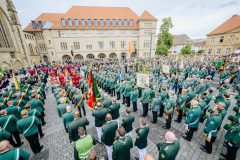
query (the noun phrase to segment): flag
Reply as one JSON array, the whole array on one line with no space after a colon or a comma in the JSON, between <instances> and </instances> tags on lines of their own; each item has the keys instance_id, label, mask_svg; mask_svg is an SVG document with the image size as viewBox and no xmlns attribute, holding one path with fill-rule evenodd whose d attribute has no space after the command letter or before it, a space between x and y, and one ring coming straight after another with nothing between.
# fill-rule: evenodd
<instances>
[{"instance_id":1,"label":"flag","mask_svg":"<svg viewBox=\"0 0 240 160\"><path fill-rule=\"evenodd\" d=\"M131 40L129 43L129 53L132 54L133 50L133 42Z\"/></svg>"},{"instance_id":2,"label":"flag","mask_svg":"<svg viewBox=\"0 0 240 160\"><path fill-rule=\"evenodd\" d=\"M3 77L4 75L4 70L1 66L0 68L0 76Z\"/></svg>"},{"instance_id":3,"label":"flag","mask_svg":"<svg viewBox=\"0 0 240 160\"><path fill-rule=\"evenodd\" d=\"M96 82L95 80L94 82L92 71L92 67L89 68L91 68L90 70L88 84L88 106L92 111L94 108L94 106L96 102L96 99L101 97L100 92L99 94L98 88Z\"/></svg>"},{"instance_id":4,"label":"flag","mask_svg":"<svg viewBox=\"0 0 240 160\"><path fill-rule=\"evenodd\" d=\"M18 81L17 76L16 78L14 69L12 69L12 73L13 79L15 86L16 89L20 89L20 83Z\"/></svg>"}]
</instances>

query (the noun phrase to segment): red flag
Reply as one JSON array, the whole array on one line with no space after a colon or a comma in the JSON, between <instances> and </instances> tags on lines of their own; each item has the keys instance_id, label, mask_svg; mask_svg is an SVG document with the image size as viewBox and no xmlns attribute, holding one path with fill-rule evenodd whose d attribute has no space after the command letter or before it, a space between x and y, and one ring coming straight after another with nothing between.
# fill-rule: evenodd
<instances>
[{"instance_id":1,"label":"red flag","mask_svg":"<svg viewBox=\"0 0 240 160\"><path fill-rule=\"evenodd\" d=\"M94 97L93 88L93 80L92 69L91 69L89 74L88 87L88 106L92 111L94 109L94 105L96 102L96 98Z\"/></svg>"}]
</instances>

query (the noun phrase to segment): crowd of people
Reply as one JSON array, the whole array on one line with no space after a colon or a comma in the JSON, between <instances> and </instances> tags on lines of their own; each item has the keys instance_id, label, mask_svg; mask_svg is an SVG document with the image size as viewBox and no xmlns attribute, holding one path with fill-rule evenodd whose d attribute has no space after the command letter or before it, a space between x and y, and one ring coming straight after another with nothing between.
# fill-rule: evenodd
<instances>
[{"instance_id":1,"label":"crowd of people","mask_svg":"<svg viewBox=\"0 0 240 160\"><path fill-rule=\"evenodd\" d=\"M205 144L200 147L201 151L211 154L213 145L218 135L219 130L223 127L226 131L224 145L227 149L227 154L221 153L221 159L235 160L240 144L240 82L240 61L235 61L235 57L185 57L185 60L173 57L147 59L102 61L83 61L79 63L73 63L38 65L31 67L24 67L20 68L20 74L24 75L20 80L20 87L15 84L3 86L0 95L1 108L0 115L0 159L13 159L16 155L21 159L29 159L30 153L20 147L23 143L19 135L21 134L28 142L33 153L37 154L44 148L39 141L44 135L41 127L46 124L44 119L45 113L45 106L46 91L50 88L56 100L56 109L60 118L69 137L69 142L74 145L74 159L86 160L84 159L94 160L98 156L93 147L98 143L105 146L108 160L116 160L131 159L131 149L135 146L138 151L137 159L141 160L154 158L147 153L148 135L151 130L149 123L156 125L158 120L165 122L162 128L168 130L165 135L165 141L155 144L159 151L158 159L171 160L175 159L180 149L181 145L174 132L171 131L173 118L176 123L185 124L185 130L182 137L187 141L191 141L200 125L204 125L203 135ZM89 91L98 94L90 115L94 118L97 134L97 138L87 132L87 127L90 123L86 114L86 108L89 101ZM141 87L137 82L137 73L147 74L149 78ZM142 112L138 128L134 128L133 124L136 118L132 112L136 112L142 108ZM167 73L164 68L167 65L171 67ZM124 115L119 114L123 104ZM93 75L93 82L87 80ZM94 88L90 87L90 83L95 83ZM7 76L2 80L7 81ZM220 81L215 81L218 76ZM148 116L150 111L153 116ZM233 110L236 114L230 114ZM218 96L213 96L214 92ZM225 117L228 113L230 117ZM224 123L224 119L229 119ZM151 117L152 121L148 122Z\"/></svg>"}]
</instances>

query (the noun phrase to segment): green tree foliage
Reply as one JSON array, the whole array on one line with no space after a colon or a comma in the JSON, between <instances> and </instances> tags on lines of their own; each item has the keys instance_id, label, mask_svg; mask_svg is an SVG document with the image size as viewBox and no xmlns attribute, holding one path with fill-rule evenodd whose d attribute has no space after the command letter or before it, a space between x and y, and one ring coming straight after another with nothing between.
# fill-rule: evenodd
<instances>
[{"instance_id":1,"label":"green tree foliage","mask_svg":"<svg viewBox=\"0 0 240 160\"><path fill-rule=\"evenodd\" d=\"M170 30L173 26L172 22L171 17L166 17L168 18L163 18L162 21L162 25L160 27L160 31L158 36L156 52L157 55L166 55L166 56L168 55L168 51L172 45L173 43L173 36L170 32Z\"/></svg>"},{"instance_id":2,"label":"green tree foliage","mask_svg":"<svg viewBox=\"0 0 240 160\"><path fill-rule=\"evenodd\" d=\"M181 54L183 55L187 55L191 54L191 45L188 44L186 45L185 46L181 48Z\"/></svg>"}]
</instances>

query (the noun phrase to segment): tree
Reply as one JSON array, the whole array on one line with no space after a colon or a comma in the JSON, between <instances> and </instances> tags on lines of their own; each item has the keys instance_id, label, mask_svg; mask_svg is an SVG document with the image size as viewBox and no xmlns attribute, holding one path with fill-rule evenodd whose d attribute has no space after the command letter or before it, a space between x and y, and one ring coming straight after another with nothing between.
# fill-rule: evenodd
<instances>
[{"instance_id":1,"label":"tree","mask_svg":"<svg viewBox=\"0 0 240 160\"><path fill-rule=\"evenodd\" d=\"M181 54L183 55L187 55L191 54L191 45L188 44L186 45L185 46L181 48Z\"/></svg>"},{"instance_id":2,"label":"tree","mask_svg":"<svg viewBox=\"0 0 240 160\"><path fill-rule=\"evenodd\" d=\"M200 49L196 52L199 54L204 53L204 50L202 49Z\"/></svg>"},{"instance_id":3,"label":"tree","mask_svg":"<svg viewBox=\"0 0 240 160\"><path fill-rule=\"evenodd\" d=\"M166 17L168 18L163 18L162 21L162 25L160 27L160 31L158 35L157 45L156 52L157 55L168 55L168 51L172 45L173 43L173 35L169 32L170 30L173 26L172 22L171 17Z\"/></svg>"}]
</instances>

